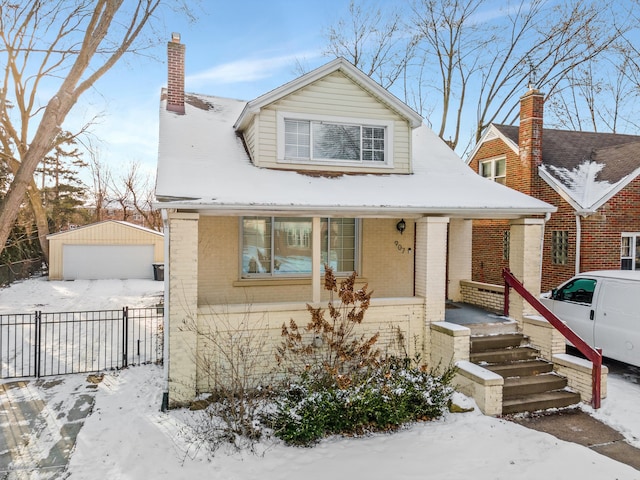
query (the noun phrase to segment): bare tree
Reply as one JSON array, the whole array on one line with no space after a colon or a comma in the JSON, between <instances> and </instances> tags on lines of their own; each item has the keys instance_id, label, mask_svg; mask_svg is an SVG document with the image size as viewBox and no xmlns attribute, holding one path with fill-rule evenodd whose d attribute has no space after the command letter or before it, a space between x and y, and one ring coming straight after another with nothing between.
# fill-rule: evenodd
<instances>
[{"instance_id":1,"label":"bare tree","mask_svg":"<svg viewBox=\"0 0 640 480\"><path fill-rule=\"evenodd\" d=\"M454 135L447 141L453 149L458 144L468 84L479 67L479 61L485 48L496 39L493 33L480 28L478 23L474 19L482 2L475 0L424 0L413 7L413 21L418 33L418 49L423 59L419 66L420 72L419 88L421 97L425 80L429 79L426 91L430 93L437 90L438 94L435 101L441 102L438 109L442 112L437 135L444 139L449 123L449 118L452 117ZM429 74L425 75L425 68L430 69Z\"/></svg>"},{"instance_id":2,"label":"bare tree","mask_svg":"<svg viewBox=\"0 0 640 480\"><path fill-rule=\"evenodd\" d=\"M12 166L13 176L10 186L0 206L0 249L3 249L26 194L30 195L35 186L33 175L39 163L54 148L65 119L82 94L90 88L127 52L134 52L143 48L141 33L154 15L163 0L139 0L127 2L123 0L33 0L21 2L10 0L0 0L0 53L4 58L0 61L2 76L0 87L0 131L5 138L3 158ZM46 89L55 92L45 104L40 104L40 96ZM47 226L38 222L39 234L46 235Z\"/></svg>"},{"instance_id":3,"label":"bare tree","mask_svg":"<svg viewBox=\"0 0 640 480\"><path fill-rule=\"evenodd\" d=\"M155 199L154 192L154 183L150 176L145 176L140 170L140 162L131 162L126 173L122 178L125 190L128 194L133 210L139 214L143 220L144 226L157 231L162 231L163 227L160 211L153 208L152 204Z\"/></svg>"},{"instance_id":4,"label":"bare tree","mask_svg":"<svg viewBox=\"0 0 640 480\"><path fill-rule=\"evenodd\" d=\"M94 207L94 221L100 221L104 220L104 213L110 203L109 192L109 188L112 176L109 167L101 161L95 148L89 147L90 157L90 164L92 183L89 193L90 201Z\"/></svg>"},{"instance_id":5,"label":"bare tree","mask_svg":"<svg viewBox=\"0 0 640 480\"><path fill-rule=\"evenodd\" d=\"M408 38L398 12L384 12L380 9L371 10L356 4L351 0L349 7L349 18L338 21L336 25L328 28L325 34L328 42L325 54L345 58L378 82L385 88L390 88L403 73L412 56L415 45L414 39Z\"/></svg>"},{"instance_id":6,"label":"bare tree","mask_svg":"<svg viewBox=\"0 0 640 480\"><path fill-rule=\"evenodd\" d=\"M393 63L402 65L401 76L386 76L381 85L392 90L403 90L406 101L424 116L431 113L433 129L454 148L463 152L478 140L484 129L491 123L513 123L517 117L518 99L530 84L546 92L550 99L559 92L574 89L576 68L587 69L615 46L615 42L628 30L630 23L611 0L596 1L570 0L555 2L547 0L516 0L499 4L485 0L413 0L412 8L393 22L407 26L402 33L411 45L410 57ZM366 32L376 31L378 27L372 14L364 14L361 7L353 5L350 11L350 23L345 20L337 23L328 39L331 46L327 52L351 54L346 57L361 68L367 65L362 59L375 56L380 47L373 42L366 42ZM367 68L362 69L378 81L380 75ZM400 48L390 50L399 53Z\"/></svg>"}]
</instances>

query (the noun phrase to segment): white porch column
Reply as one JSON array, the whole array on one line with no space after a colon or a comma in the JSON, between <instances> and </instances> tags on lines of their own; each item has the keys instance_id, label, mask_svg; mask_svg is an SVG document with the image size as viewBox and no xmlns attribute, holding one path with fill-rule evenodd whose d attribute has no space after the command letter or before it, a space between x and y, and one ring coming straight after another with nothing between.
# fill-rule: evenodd
<instances>
[{"instance_id":1,"label":"white porch column","mask_svg":"<svg viewBox=\"0 0 640 480\"><path fill-rule=\"evenodd\" d=\"M320 217L313 217L312 222L312 300L314 305L318 305L321 300L321 221Z\"/></svg>"},{"instance_id":2,"label":"white porch column","mask_svg":"<svg viewBox=\"0 0 640 480\"><path fill-rule=\"evenodd\" d=\"M198 227L199 215L195 213L172 213L169 217L170 239L168 263L169 281L168 293L169 325L168 339L169 343L169 365L169 407L183 406L194 399L196 394L197 348L197 335L196 331L198 296Z\"/></svg>"},{"instance_id":3,"label":"white porch column","mask_svg":"<svg viewBox=\"0 0 640 480\"><path fill-rule=\"evenodd\" d=\"M425 298L425 321L427 325L431 323L444 320L445 312L445 299L447 240L447 225L449 221L449 217L424 217L416 220L416 246L415 287L416 295Z\"/></svg>"},{"instance_id":4,"label":"white porch column","mask_svg":"<svg viewBox=\"0 0 640 480\"><path fill-rule=\"evenodd\" d=\"M524 287L533 295L537 297L540 293L541 283L542 244L544 232L544 219L526 218L510 221L510 236L509 267L514 276L523 283ZM518 321L521 327L525 315L536 314L535 310L513 290L509 296L509 315Z\"/></svg>"},{"instance_id":5,"label":"white porch column","mask_svg":"<svg viewBox=\"0 0 640 480\"><path fill-rule=\"evenodd\" d=\"M462 302L462 296L460 284L461 280L472 280L472 220L464 219L451 219L449 224L448 247L448 298L453 301L458 302Z\"/></svg>"}]
</instances>

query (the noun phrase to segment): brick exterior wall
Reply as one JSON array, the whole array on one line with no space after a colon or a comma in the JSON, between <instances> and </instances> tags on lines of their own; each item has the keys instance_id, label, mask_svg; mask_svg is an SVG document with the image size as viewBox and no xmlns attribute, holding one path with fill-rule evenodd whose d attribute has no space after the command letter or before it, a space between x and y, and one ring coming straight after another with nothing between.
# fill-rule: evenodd
<instances>
[{"instance_id":1,"label":"brick exterior wall","mask_svg":"<svg viewBox=\"0 0 640 480\"><path fill-rule=\"evenodd\" d=\"M168 42L167 53L168 63L167 110L181 114L185 114L184 97L184 71L185 45L180 43L180 36L174 33L172 41Z\"/></svg>"},{"instance_id":2,"label":"brick exterior wall","mask_svg":"<svg viewBox=\"0 0 640 480\"><path fill-rule=\"evenodd\" d=\"M572 277L576 271L576 247L577 231L575 210L537 174L537 168L528 168L536 158L527 164L501 139L492 139L483 144L469 164L474 171L479 172L479 161L496 158L506 158L506 185L558 207L558 211L551 216L545 227L543 249L541 291L547 291ZM580 219L581 225L581 234L579 271L620 268L620 245L622 232L640 232L640 178L636 178L597 211L595 215ZM472 280L502 285L501 270L509 264L502 256L503 233L509 228L506 221L483 221L473 222ZM568 235L568 256L565 264L559 265L552 263L552 236L554 231L566 231ZM533 100L526 103L524 96L522 104L524 114L541 115L542 111ZM529 188L526 179L530 171L533 177ZM532 143L531 139L525 134L524 139Z\"/></svg>"}]
</instances>

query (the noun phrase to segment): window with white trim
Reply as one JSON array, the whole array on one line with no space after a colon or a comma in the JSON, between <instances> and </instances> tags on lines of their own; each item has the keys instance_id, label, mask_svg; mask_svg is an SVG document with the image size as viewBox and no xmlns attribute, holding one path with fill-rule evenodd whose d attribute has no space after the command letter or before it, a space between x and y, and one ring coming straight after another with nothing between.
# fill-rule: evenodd
<instances>
[{"instance_id":1,"label":"window with white trim","mask_svg":"<svg viewBox=\"0 0 640 480\"><path fill-rule=\"evenodd\" d=\"M289 114L278 112L279 137L278 142L278 161L287 162L305 162L331 164L375 166L391 166L391 146L392 122L382 121L360 122L356 120L339 117L325 117L314 115Z\"/></svg>"},{"instance_id":2,"label":"window with white trim","mask_svg":"<svg viewBox=\"0 0 640 480\"><path fill-rule=\"evenodd\" d=\"M242 217L242 278L255 277L310 276L312 271L312 218L276 217ZM323 271L325 264L329 264L337 274L349 274L357 269L358 221L352 218L322 218L321 223L321 262Z\"/></svg>"},{"instance_id":3,"label":"window with white trim","mask_svg":"<svg viewBox=\"0 0 640 480\"><path fill-rule=\"evenodd\" d=\"M480 175L501 184L506 184L506 158L500 158L484 161L479 163L479 171Z\"/></svg>"},{"instance_id":4,"label":"window with white trim","mask_svg":"<svg viewBox=\"0 0 640 480\"><path fill-rule=\"evenodd\" d=\"M621 270L640 270L640 233L623 233L621 239Z\"/></svg>"}]
</instances>

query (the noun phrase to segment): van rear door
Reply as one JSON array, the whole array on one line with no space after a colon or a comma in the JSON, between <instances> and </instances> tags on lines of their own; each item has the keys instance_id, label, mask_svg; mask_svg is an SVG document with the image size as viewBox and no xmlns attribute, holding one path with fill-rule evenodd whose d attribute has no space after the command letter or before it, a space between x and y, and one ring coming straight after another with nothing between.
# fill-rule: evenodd
<instances>
[{"instance_id":1,"label":"van rear door","mask_svg":"<svg viewBox=\"0 0 640 480\"><path fill-rule=\"evenodd\" d=\"M590 346L594 346L594 326L595 312L593 308L595 304L594 300L597 283L596 279L579 277L572 279L554 291L550 299L542 299L543 303L558 317L563 321Z\"/></svg>"},{"instance_id":2,"label":"van rear door","mask_svg":"<svg viewBox=\"0 0 640 480\"><path fill-rule=\"evenodd\" d=\"M610 358L635 365L640 366L640 282L610 279L601 282L601 290L599 298L599 306L596 316L594 336L596 345L603 349L603 355Z\"/></svg>"}]
</instances>

